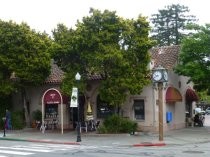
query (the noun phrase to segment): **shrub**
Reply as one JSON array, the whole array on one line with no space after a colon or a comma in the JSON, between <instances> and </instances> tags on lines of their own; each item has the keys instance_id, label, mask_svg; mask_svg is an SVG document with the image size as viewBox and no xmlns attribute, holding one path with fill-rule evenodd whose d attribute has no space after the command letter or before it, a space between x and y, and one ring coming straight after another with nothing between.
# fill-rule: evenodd
<instances>
[{"instance_id":1,"label":"shrub","mask_svg":"<svg viewBox=\"0 0 210 157\"><path fill-rule=\"evenodd\" d=\"M33 119L33 120L40 121L42 120L42 112L41 111L37 109L38 110L33 111L32 115Z\"/></svg>"},{"instance_id":2,"label":"shrub","mask_svg":"<svg viewBox=\"0 0 210 157\"><path fill-rule=\"evenodd\" d=\"M132 133L136 131L137 129L137 123L129 119L126 119L118 115L112 115L105 119L103 125L100 126L98 130L99 133Z\"/></svg>"}]
</instances>

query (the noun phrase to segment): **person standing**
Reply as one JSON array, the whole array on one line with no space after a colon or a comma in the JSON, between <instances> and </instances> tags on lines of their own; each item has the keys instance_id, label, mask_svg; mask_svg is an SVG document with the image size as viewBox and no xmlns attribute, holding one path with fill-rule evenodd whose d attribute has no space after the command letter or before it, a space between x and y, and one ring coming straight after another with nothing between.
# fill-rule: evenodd
<instances>
[{"instance_id":1,"label":"person standing","mask_svg":"<svg viewBox=\"0 0 210 157\"><path fill-rule=\"evenodd\" d=\"M11 114L9 110L7 108L6 110L6 118L5 127L7 130L11 130L12 129L11 118Z\"/></svg>"}]
</instances>

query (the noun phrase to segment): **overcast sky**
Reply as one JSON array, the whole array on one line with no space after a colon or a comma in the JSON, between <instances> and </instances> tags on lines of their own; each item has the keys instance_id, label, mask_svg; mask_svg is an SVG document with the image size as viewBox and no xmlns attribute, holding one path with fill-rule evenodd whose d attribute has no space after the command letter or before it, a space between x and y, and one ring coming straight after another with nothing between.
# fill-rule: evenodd
<instances>
[{"instance_id":1,"label":"overcast sky","mask_svg":"<svg viewBox=\"0 0 210 157\"><path fill-rule=\"evenodd\" d=\"M56 28L57 24L61 23L65 24L69 28L74 26L77 20L81 20L83 16L88 16L90 7L101 10L107 9L111 11L116 11L118 16L121 16L127 18L136 18L140 14L149 17L153 14L158 13L158 9L163 9L165 5L178 4L184 5L189 7L191 15L195 15L200 22L200 24L210 23L209 8L209 4L208 0L0 0L0 19L4 21L11 20L18 23L25 22L33 29L38 31L50 33L52 29Z\"/></svg>"}]
</instances>

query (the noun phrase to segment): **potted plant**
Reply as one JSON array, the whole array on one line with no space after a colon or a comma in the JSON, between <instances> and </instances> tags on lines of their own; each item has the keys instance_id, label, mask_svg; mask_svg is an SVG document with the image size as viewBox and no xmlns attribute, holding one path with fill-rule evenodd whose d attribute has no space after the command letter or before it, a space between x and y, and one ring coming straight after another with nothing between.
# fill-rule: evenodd
<instances>
[{"instance_id":1,"label":"potted plant","mask_svg":"<svg viewBox=\"0 0 210 157\"><path fill-rule=\"evenodd\" d=\"M37 109L38 110L33 111L32 115L33 121L32 122L32 126L33 128L37 128L40 123L41 125L42 113L41 111Z\"/></svg>"}]
</instances>

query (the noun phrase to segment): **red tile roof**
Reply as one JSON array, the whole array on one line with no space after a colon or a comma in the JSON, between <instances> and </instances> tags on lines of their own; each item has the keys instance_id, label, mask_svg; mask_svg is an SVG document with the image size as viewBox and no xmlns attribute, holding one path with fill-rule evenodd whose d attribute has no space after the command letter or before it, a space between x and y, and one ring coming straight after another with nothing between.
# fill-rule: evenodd
<instances>
[{"instance_id":1,"label":"red tile roof","mask_svg":"<svg viewBox=\"0 0 210 157\"><path fill-rule=\"evenodd\" d=\"M52 60L51 65L51 72L49 76L47 78L44 83L52 84L56 84L61 83L64 77L64 73ZM102 79L102 76L99 74L88 74L87 76L88 80L98 80Z\"/></svg>"},{"instance_id":2,"label":"red tile roof","mask_svg":"<svg viewBox=\"0 0 210 157\"><path fill-rule=\"evenodd\" d=\"M99 80L103 79L102 75L98 74L88 74L87 77L88 80Z\"/></svg>"},{"instance_id":3,"label":"red tile roof","mask_svg":"<svg viewBox=\"0 0 210 157\"><path fill-rule=\"evenodd\" d=\"M153 48L150 50L151 56L151 58L154 63L154 67L158 67L160 65L165 68L168 69L173 69L174 65L176 65L176 64L178 60L178 55L180 50L180 46L176 45L172 46L167 46L155 48ZM46 79L45 83L61 83L64 77L64 73L52 60L51 65L51 72L47 79ZM98 80L102 79L102 76L99 74L88 74L88 80Z\"/></svg>"},{"instance_id":4,"label":"red tile roof","mask_svg":"<svg viewBox=\"0 0 210 157\"><path fill-rule=\"evenodd\" d=\"M174 46L167 46L155 48L153 48L150 50L151 56L151 58L154 63L153 62L154 66L154 67L158 67L159 65L167 69L172 70L173 68L176 64L178 60L178 55L180 51L180 46L176 45L172 45Z\"/></svg>"},{"instance_id":5,"label":"red tile roof","mask_svg":"<svg viewBox=\"0 0 210 157\"><path fill-rule=\"evenodd\" d=\"M64 77L64 73L52 60L51 63L51 73L50 74L45 81L45 83L61 83Z\"/></svg>"}]
</instances>

